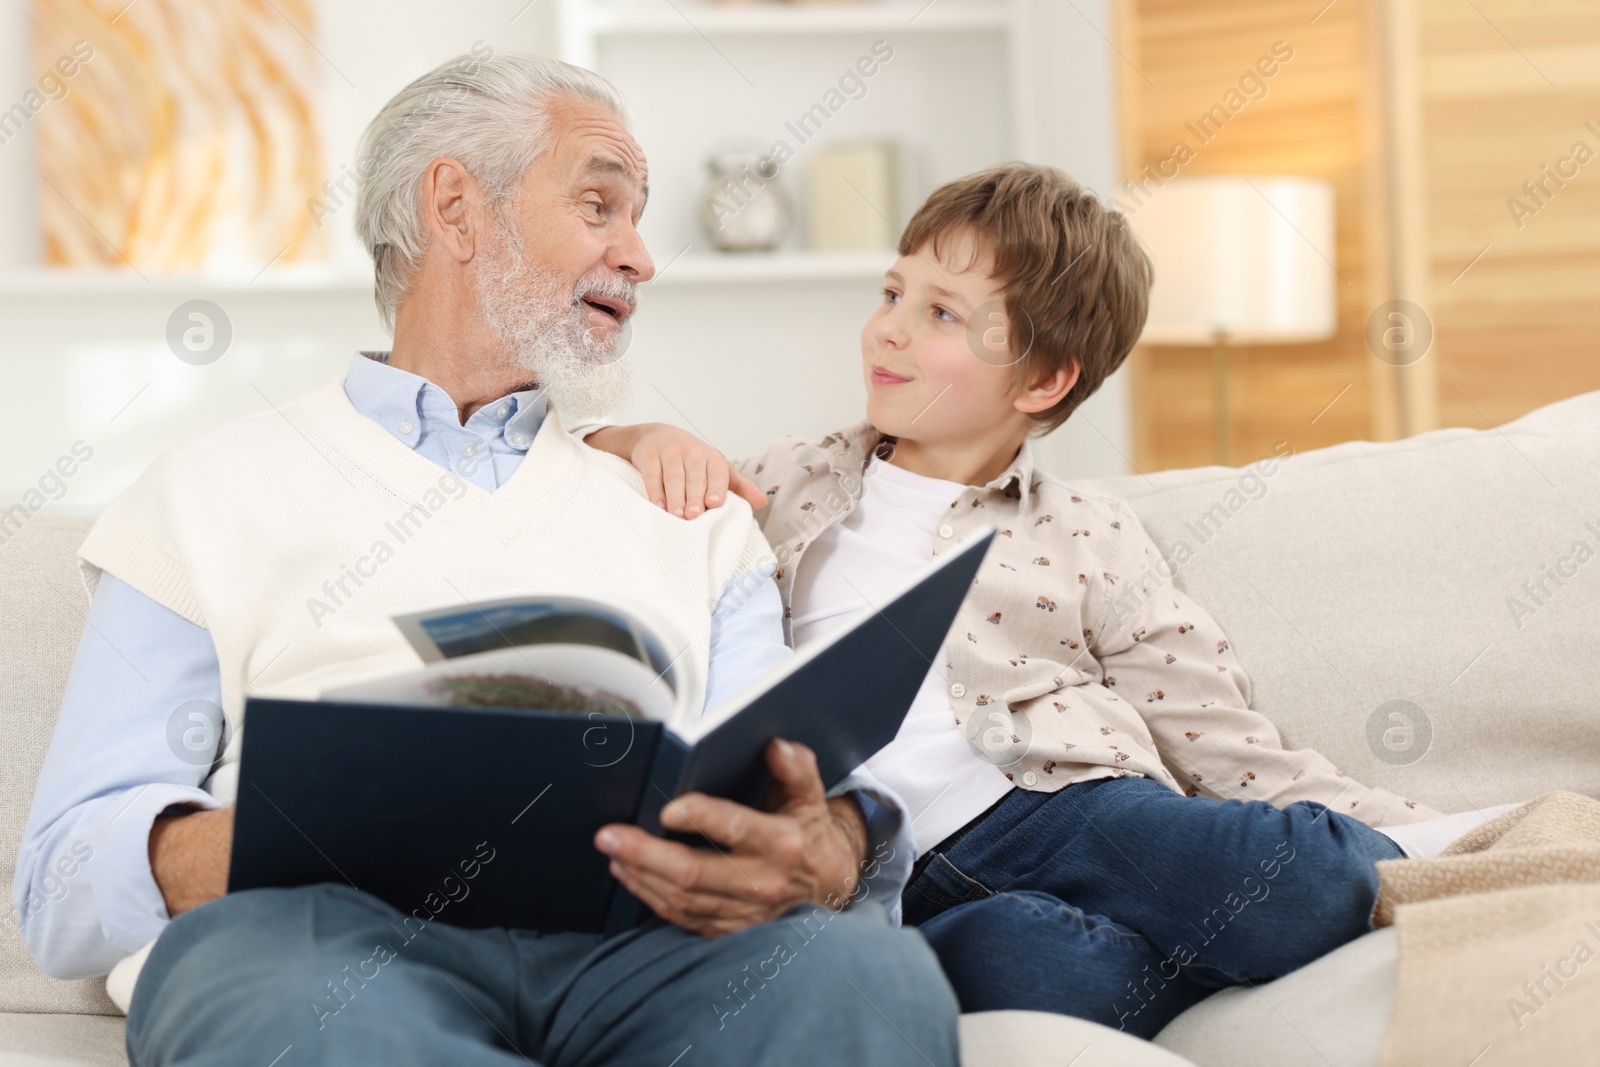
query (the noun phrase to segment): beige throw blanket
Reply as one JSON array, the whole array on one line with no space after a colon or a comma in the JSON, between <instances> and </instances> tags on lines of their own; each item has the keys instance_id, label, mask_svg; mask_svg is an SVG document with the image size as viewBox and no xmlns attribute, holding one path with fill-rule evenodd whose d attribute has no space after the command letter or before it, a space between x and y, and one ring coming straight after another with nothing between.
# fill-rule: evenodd
<instances>
[{"instance_id":1,"label":"beige throw blanket","mask_svg":"<svg viewBox=\"0 0 1600 1067\"><path fill-rule=\"evenodd\" d=\"M1568 791L1543 794L1458 839L1438 858L1378 863L1381 887L1374 922L1398 927L1399 969L1394 1014L1380 1054L1383 1067L1415 1067L1436 1064L1452 1067L1499 1067L1503 1065L1600 1063L1600 802Z\"/></svg>"}]
</instances>

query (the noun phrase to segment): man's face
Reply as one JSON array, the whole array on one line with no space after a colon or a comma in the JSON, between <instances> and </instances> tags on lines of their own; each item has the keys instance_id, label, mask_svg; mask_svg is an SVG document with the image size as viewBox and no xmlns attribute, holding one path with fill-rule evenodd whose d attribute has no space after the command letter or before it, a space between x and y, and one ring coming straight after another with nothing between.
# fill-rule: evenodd
<instances>
[{"instance_id":1,"label":"man's face","mask_svg":"<svg viewBox=\"0 0 1600 1067\"><path fill-rule=\"evenodd\" d=\"M1014 364L1023 353L1014 351L1004 310L1004 293L991 276L989 257L974 252L969 236L957 232L940 240L941 257L929 247L900 258L886 274L883 302L866 323L861 338L868 418L880 432L905 440L931 443L974 439L1001 421L1016 417Z\"/></svg>"},{"instance_id":2,"label":"man's face","mask_svg":"<svg viewBox=\"0 0 1600 1067\"><path fill-rule=\"evenodd\" d=\"M636 229L647 194L647 170L642 152L616 115L589 101L565 99L552 102L548 114L552 144L530 167L514 200L491 209L489 232L475 261L477 297L489 325L508 347L513 364L534 375L561 412L586 418L607 413L625 401L628 387L624 327L636 307L636 286L654 276L655 267Z\"/></svg>"}]
</instances>

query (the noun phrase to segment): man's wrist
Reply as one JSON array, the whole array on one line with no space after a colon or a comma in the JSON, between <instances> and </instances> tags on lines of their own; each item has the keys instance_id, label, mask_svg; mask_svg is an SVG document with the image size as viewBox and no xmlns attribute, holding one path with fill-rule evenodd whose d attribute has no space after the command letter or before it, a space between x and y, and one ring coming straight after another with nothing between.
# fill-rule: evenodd
<instances>
[{"instance_id":1,"label":"man's wrist","mask_svg":"<svg viewBox=\"0 0 1600 1067\"><path fill-rule=\"evenodd\" d=\"M231 808L207 809L185 805L172 807L155 818L147 841L151 873L171 917L225 894L230 860L233 812Z\"/></svg>"},{"instance_id":2,"label":"man's wrist","mask_svg":"<svg viewBox=\"0 0 1600 1067\"><path fill-rule=\"evenodd\" d=\"M828 799L828 807L835 826L849 847L854 866L857 870L867 859L870 843L865 815L856 797L851 793Z\"/></svg>"}]
</instances>

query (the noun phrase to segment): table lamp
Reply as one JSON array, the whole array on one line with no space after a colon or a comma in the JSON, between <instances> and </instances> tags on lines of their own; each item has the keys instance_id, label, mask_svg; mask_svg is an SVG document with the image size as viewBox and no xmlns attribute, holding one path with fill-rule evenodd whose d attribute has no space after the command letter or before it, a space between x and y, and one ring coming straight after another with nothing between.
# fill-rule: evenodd
<instances>
[{"instance_id":1,"label":"table lamp","mask_svg":"<svg viewBox=\"0 0 1600 1067\"><path fill-rule=\"evenodd\" d=\"M1209 346L1213 352L1215 462L1230 466L1229 345L1301 343L1327 339L1335 334L1334 190L1327 181L1297 177L1228 175L1176 179L1151 191L1149 198L1129 212L1131 224L1152 258L1155 273L1148 320L1140 341L1147 344Z\"/></svg>"}]
</instances>

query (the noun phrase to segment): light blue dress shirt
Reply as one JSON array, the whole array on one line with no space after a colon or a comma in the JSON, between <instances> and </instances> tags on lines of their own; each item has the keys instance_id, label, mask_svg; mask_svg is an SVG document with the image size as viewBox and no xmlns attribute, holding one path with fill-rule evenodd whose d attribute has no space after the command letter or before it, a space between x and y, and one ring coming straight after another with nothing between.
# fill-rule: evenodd
<instances>
[{"instance_id":1,"label":"light blue dress shirt","mask_svg":"<svg viewBox=\"0 0 1600 1067\"><path fill-rule=\"evenodd\" d=\"M172 805L221 806L201 785L210 769L181 759L167 737L174 712L190 701L221 702L220 668L209 632L149 598L107 572L95 591L67 684L61 714L39 779L13 886L14 919L34 958L47 973L64 979L100 975L156 937L170 919L149 865L148 838L154 818ZM387 352L354 354L343 386L354 407L423 456L492 492L512 476L544 422L546 399L537 389L514 392L475 411L462 425L455 402L443 390L420 376L386 365ZM791 653L782 640L782 605L775 583L761 581L727 589L712 618L706 706L711 708ZM915 853L906 812L896 796L860 769L830 793L855 792L867 814L875 859L858 890L857 903L870 899L898 922L899 896Z\"/></svg>"}]
</instances>

